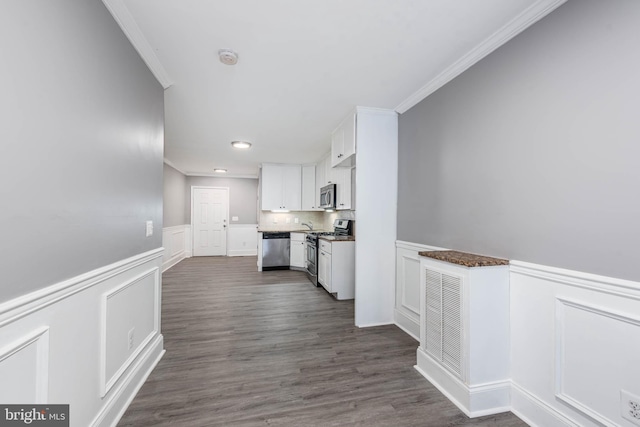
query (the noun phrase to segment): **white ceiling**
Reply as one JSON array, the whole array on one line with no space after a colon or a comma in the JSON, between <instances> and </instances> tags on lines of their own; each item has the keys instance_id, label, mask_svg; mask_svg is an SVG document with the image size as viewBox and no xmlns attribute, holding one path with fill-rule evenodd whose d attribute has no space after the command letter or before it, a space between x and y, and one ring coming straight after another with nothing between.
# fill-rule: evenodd
<instances>
[{"instance_id":1,"label":"white ceiling","mask_svg":"<svg viewBox=\"0 0 640 427\"><path fill-rule=\"evenodd\" d=\"M303 163L315 162L330 150L330 133L356 105L393 109L403 112L522 30L561 4L564 0L173 0L103 0L132 42L165 88L165 158L178 169L188 174L212 174L214 168L227 168L230 176L255 176L261 162ZM218 61L217 50L228 47L239 53L238 65L229 66ZM231 149L230 142L238 139L251 141L254 147L246 153Z\"/></svg>"}]
</instances>

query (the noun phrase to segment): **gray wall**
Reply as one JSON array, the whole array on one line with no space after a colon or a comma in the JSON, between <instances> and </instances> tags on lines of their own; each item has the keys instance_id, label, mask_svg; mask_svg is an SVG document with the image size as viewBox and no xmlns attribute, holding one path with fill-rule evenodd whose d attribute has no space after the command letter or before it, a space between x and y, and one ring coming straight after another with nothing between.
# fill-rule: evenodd
<instances>
[{"instance_id":1,"label":"gray wall","mask_svg":"<svg viewBox=\"0 0 640 427\"><path fill-rule=\"evenodd\" d=\"M188 198L185 191L186 183L186 176L169 165L164 164L163 175L164 179L163 194L163 227L168 227L186 224L189 224L190 220L186 215L185 208L186 199Z\"/></svg>"},{"instance_id":2,"label":"gray wall","mask_svg":"<svg viewBox=\"0 0 640 427\"><path fill-rule=\"evenodd\" d=\"M639 118L640 86L640 1L572 0L400 117L398 239L640 281L638 262L640 234L640 122Z\"/></svg>"},{"instance_id":3,"label":"gray wall","mask_svg":"<svg viewBox=\"0 0 640 427\"><path fill-rule=\"evenodd\" d=\"M257 213L257 196L258 180L250 178L228 178L206 177L200 177L188 176L186 187L185 214L188 222L190 222L191 214L190 196L191 186L200 186L225 187L229 188L229 212L231 224L258 224ZM232 216L239 216L239 221L235 222L231 222Z\"/></svg>"},{"instance_id":4,"label":"gray wall","mask_svg":"<svg viewBox=\"0 0 640 427\"><path fill-rule=\"evenodd\" d=\"M57 0L53 2L37 0L3 0L0 16L0 49L2 53L0 111L2 130L0 149L0 195L3 204L0 211L1 267L0 302L56 283L62 280L161 246L163 137L163 90L130 44L101 1ZM153 220L157 231L151 238L145 238L145 220Z\"/></svg>"}]
</instances>

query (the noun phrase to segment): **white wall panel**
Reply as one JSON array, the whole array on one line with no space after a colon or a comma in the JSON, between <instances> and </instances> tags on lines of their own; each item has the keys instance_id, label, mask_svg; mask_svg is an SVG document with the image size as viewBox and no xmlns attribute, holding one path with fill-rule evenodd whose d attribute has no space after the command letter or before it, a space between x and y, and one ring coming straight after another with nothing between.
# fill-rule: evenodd
<instances>
[{"instance_id":1,"label":"white wall panel","mask_svg":"<svg viewBox=\"0 0 640 427\"><path fill-rule=\"evenodd\" d=\"M48 386L48 373L49 329L45 327L26 334L18 340L0 349L0 377L5 387L0 387L0 401L4 404L43 403L47 402ZM5 386L11 384L11 387Z\"/></svg>"},{"instance_id":2,"label":"white wall panel","mask_svg":"<svg viewBox=\"0 0 640 427\"><path fill-rule=\"evenodd\" d=\"M402 241L396 241L396 282L394 320L397 326L398 326L418 341L420 336L420 264L418 252L422 251L437 250L444 250L441 248Z\"/></svg>"},{"instance_id":3,"label":"white wall panel","mask_svg":"<svg viewBox=\"0 0 640 427\"><path fill-rule=\"evenodd\" d=\"M101 391L103 396L107 393L145 347L159 331L160 273L158 268L154 268L130 280L118 287L107 292L102 299L103 318L102 323L102 347L101 362L102 368Z\"/></svg>"},{"instance_id":4,"label":"white wall panel","mask_svg":"<svg viewBox=\"0 0 640 427\"><path fill-rule=\"evenodd\" d=\"M532 425L547 426L560 425L599 426L603 425L630 426L620 415L620 389L640 396L640 369L637 364L640 347L640 283L515 261L511 261L510 298L512 389L512 411Z\"/></svg>"},{"instance_id":5,"label":"white wall panel","mask_svg":"<svg viewBox=\"0 0 640 427\"><path fill-rule=\"evenodd\" d=\"M163 259L163 264L162 271L164 272L186 258L191 257L191 226L187 224L163 228L163 235L162 240L165 251Z\"/></svg>"},{"instance_id":6,"label":"white wall panel","mask_svg":"<svg viewBox=\"0 0 640 427\"><path fill-rule=\"evenodd\" d=\"M0 305L0 401L10 402L20 398L20 403L70 403L72 410L72 426L114 426L130 401L164 352L162 336L159 332L160 312L160 272L163 249L157 249L100 268L4 303ZM136 333L140 329L134 350L137 355L123 363L125 367L113 382L106 394L102 396L104 343L102 338L112 336L119 338L129 322L136 325ZM112 295L110 321L105 323L105 295ZM120 352L115 352L114 367L120 360ZM150 323L155 325L155 332L149 335ZM118 316L123 316L121 325ZM139 319L130 315L143 317Z\"/></svg>"},{"instance_id":7,"label":"white wall panel","mask_svg":"<svg viewBox=\"0 0 640 427\"><path fill-rule=\"evenodd\" d=\"M257 256L258 235L257 230L258 224L231 224L228 226L227 255L230 256Z\"/></svg>"}]
</instances>

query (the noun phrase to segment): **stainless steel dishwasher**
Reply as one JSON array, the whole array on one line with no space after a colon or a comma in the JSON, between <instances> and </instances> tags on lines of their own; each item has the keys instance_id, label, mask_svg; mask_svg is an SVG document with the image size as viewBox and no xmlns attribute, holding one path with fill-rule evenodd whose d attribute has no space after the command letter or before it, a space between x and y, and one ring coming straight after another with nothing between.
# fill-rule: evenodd
<instances>
[{"instance_id":1,"label":"stainless steel dishwasher","mask_svg":"<svg viewBox=\"0 0 640 427\"><path fill-rule=\"evenodd\" d=\"M263 232L262 245L262 271L269 270L289 269L290 263L290 232Z\"/></svg>"}]
</instances>

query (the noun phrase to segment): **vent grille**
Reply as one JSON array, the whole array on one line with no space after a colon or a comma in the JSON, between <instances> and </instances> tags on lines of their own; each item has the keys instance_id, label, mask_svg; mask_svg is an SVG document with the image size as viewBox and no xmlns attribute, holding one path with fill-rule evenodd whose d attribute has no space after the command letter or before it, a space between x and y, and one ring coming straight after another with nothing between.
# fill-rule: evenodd
<instances>
[{"instance_id":1,"label":"vent grille","mask_svg":"<svg viewBox=\"0 0 640 427\"><path fill-rule=\"evenodd\" d=\"M462 333L462 318L461 313L462 307L461 278L426 269L426 292L425 299L426 315L424 321L426 336L424 347L425 351L457 375L461 377Z\"/></svg>"}]
</instances>

